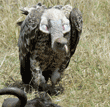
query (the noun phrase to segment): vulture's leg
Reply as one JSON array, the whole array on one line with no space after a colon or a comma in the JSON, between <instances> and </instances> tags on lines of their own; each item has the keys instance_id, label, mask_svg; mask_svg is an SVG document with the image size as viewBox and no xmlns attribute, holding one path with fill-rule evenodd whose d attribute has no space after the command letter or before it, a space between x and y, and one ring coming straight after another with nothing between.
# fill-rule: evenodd
<instances>
[{"instance_id":1,"label":"vulture's leg","mask_svg":"<svg viewBox=\"0 0 110 107\"><path fill-rule=\"evenodd\" d=\"M32 84L35 89L37 88L38 90L40 87L40 90L46 90L47 88L47 84L45 78L42 74L42 71L40 70L35 70L33 71L32 72L33 77L32 80Z\"/></svg>"},{"instance_id":2,"label":"vulture's leg","mask_svg":"<svg viewBox=\"0 0 110 107\"><path fill-rule=\"evenodd\" d=\"M40 88L40 90L43 90L44 91L48 89L48 86L46 82L45 77L43 76L43 74L42 74L42 69L40 68L39 62L37 62L37 60L34 60L32 58L30 58L30 67L31 67L31 72L32 72L32 84L35 89L39 89ZM35 59L35 58L34 59Z\"/></svg>"},{"instance_id":3,"label":"vulture's leg","mask_svg":"<svg viewBox=\"0 0 110 107\"><path fill-rule=\"evenodd\" d=\"M59 71L59 68L56 69L56 70L52 72L51 79L51 80L53 87L56 83L57 85L57 83L60 79L61 75Z\"/></svg>"},{"instance_id":4,"label":"vulture's leg","mask_svg":"<svg viewBox=\"0 0 110 107\"><path fill-rule=\"evenodd\" d=\"M58 71L59 71L59 68L57 68L57 69L53 71L49 71L49 70L46 71L42 74L44 75L46 80L48 80L50 77L52 84L52 86L48 86L48 88L47 92L52 95L58 95L59 93L60 88L59 90L59 88L55 86L60 79L61 75ZM48 72L48 75L45 74Z\"/></svg>"}]
</instances>

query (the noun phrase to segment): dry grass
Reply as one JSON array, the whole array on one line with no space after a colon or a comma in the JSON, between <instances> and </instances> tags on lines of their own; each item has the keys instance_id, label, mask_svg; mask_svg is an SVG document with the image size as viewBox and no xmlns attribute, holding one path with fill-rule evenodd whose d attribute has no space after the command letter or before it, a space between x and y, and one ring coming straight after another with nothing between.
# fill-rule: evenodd
<instances>
[{"instance_id":1,"label":"dry grass","mask_svg":"<svg viewBox=\"0 0 110 107\"><path fill-rule=\"evenodd\" d=\"M60 4L64 5L66 4L70 4L74 7L78 7L81 11L83 14L83 22L84 20L83 30L80 41L77 48L76 52L72 58L68 68L66 69L62 80L61 83L65 89L64 93L57 96L53 96L52 98L55 103L57 103L63 107L110 107L110 65L110 11L110 1L108 0L73 0L60 0L0 0L0 88L6 87L7 85L5 84L11 84L15 82L16 81L21 81L21 79L19 71L19 66L18 49L17 44L19 33L19 29L16 25L17 20L21 20L24 18L19 9L19 7L24 6L33 5L40 1L46 5L47 6L51 6L56 4ZM5 96L0 96L0 106L2 105L3 99L7 97ZM26 94L28 95L28 99L30 99L34 98L34 94Z\"/></svg>"}]
</instances>

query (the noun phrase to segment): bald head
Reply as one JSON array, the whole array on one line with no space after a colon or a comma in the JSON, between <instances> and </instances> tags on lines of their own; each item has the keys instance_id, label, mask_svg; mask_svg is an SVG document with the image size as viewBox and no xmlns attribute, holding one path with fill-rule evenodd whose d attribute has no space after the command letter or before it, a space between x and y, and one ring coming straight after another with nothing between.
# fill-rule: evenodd
<instances>
[{"instance_id":1,"label":"bald head","mask_svg":"<svg viewBox=\"0 0 110 107\"><path fill-rule=\"evenodd\" d=\"M51 8L50 9L46 9L42 15L40 25L40 30L45 33L47 33L51 35L51 48L56 52L60 52L61 54L64 50L67 54L68 51L68 47L67 44L68 42L66 38L64 38L64 34L70 31L70 23L69 21L64 14L63 11L59 10L60 9ZM60 39L60 43L59 41Z\"/></svg>"}]
</instances>

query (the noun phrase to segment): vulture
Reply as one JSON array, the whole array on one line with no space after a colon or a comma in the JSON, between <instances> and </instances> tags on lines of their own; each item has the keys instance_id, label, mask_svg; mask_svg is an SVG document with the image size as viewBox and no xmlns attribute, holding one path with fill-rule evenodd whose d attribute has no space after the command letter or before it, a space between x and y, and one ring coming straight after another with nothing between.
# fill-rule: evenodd
<instances>
[{"instance_id":1,"label":"vulture","mask_svg":"<svg viewBox=\"0 0 110 107\"><path fill-rule=\"evenodd\" d=\"M39 98L38 97L31 100L28 100L27 102L27 96L24 91L20 90L22 89L11 87L7 87L9 88L0 89L0 95L7 95L7 94L16 96L17 97L19 98L9 98L5 99L2 105L2 107L60 107L62 106L58 106L57 104L52 103L49 97L46 93L41 94Z\"/></svg>"},{"instance_id":2,"label":"vulture","mask_svg":"<svg viewBox=\"0 0 110 107\"><path fill-rule=\"evenodd\" d=\"M32 84L34 88L39 88L39 87L43 90L47 90L48 88L48 80L50 79L51 82L53 87L61 80L61 76L66 68L67 68L71 58L75 52L77 46L82 32L82 28L83 24L82 15L79 9L75 8L71 8L73 7L69 5L61 6L63 5L58 5L51 7L48 8L40 3L38 3L38 4L30 8L25 7L21 9L22 13L26 15L26 18L22 21L17 24L20 25L20 33L18 41L19 52L20 68L20 73L22 78L22 82L25 84Z\"/></svg>"}]
</instances>

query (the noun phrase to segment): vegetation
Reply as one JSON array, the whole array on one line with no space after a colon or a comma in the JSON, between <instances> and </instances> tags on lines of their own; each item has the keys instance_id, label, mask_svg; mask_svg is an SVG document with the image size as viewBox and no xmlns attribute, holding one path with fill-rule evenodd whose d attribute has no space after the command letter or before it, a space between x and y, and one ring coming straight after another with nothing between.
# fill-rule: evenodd
<instances>
[{"instance_id":1,"label":"vegetation","mask_svg":"<svg viewBox=\"0 0 110 107\"><path fill-rule=\"evenodd\" d=\"M69 4L80 9L83 15L83 30L80 41L78 45L75 53L72 58L68 68L65 71L62 79L60 83L62 84L64 88L64 92L61 94L57 96L52 96L52 98L53 102L58 104L63 107L110 107L110 0L0 0L0 88L3 88L11 85L8 84L13 84L21 81L20 71L19 66L19 59L18 48L17 44L19 35L19 27L15 23L22 20L26 17L22 15L20 10L18 9L21 7L34 5L38 3L39 1L47 6L51 6L59 4L63 5L68 4ZM0 96L0 106L2 105L3 101L6 97L13 97L11 96ZM31 99L35 97L34 92L32 93L27 93L28 97L28 99Z\"/></svg>"}]
</instances>

